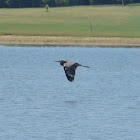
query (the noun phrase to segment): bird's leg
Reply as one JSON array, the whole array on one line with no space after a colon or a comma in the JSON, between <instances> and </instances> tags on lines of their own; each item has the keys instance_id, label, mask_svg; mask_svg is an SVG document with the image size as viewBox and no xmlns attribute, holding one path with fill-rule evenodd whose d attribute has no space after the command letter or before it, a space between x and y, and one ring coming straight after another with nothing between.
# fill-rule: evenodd
<instances>
[{"instance_id":1,"label":"bird's leg","mask_svg":"<svg viewBox=\"0 0 140 140\"><path fill-rule=\"evenodd\" d=\"M89 68L91 67L88 66L84 66L80 64L77 65L79 66Z\"/></svg>"},{"instance_id":2,"label":"bird's leg","mask_svg":"<svg viewBox=\"0 0 140 140\"><path fill-rule=\"evenodd\" d=\"M84 66L80 65L83 67L90 68L89 66Z\"/></svg>"},{"instance_id":3,"label":"bird's leg","mask_svg":"<svg viewBox=\"0 0 140 140\"><path fill-rule=\"evenodd\" d=\"M80 64L78 64L78 66L86 67L87 68L91 68L88 66L84 66Z\"/></svg>"}]
</instances>

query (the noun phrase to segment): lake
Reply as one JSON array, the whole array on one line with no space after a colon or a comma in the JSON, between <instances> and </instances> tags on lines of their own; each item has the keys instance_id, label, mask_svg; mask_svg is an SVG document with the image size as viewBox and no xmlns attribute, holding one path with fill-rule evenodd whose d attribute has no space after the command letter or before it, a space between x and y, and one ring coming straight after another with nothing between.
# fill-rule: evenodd
<instances>
[{"instance_id":1,"label":"lake","mask_svg":"<svg viewBox=\"0 0 140 140\"><path fill-rule=\"evenodd\" d=\"M53 46L49 47L19 46L0 46L0 140L81 140L140 140L140 48L118 48L78 47L61 47ZM77 68L74 82L70 82L67 80L62 65L53 61L65 59L74 61L81 64L90 66L90 69L82 67Z\"/></svg>"}]
</instances>

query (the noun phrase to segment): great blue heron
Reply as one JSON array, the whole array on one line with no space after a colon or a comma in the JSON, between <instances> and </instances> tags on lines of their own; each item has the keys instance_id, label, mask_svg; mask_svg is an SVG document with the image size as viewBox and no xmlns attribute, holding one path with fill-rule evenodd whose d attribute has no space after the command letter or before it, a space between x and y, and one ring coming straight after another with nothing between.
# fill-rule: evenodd
<instances>
[{"instance_id":1,"label":"great blue heron","mask_svg":"<svg viewBox=\"0 0 140 140\"><path fill-rule=\"evenodd\" d=\"M82 66L81 64L69 61L65 60L61 60L59 61L54 61L56 62L60 62L60 65L62 65L64 69L67 79L71 82L74 80L75 72L76 68L79 66L86 67L87 68L91 68L87 66Z\"/></svg>"}]
</instances>

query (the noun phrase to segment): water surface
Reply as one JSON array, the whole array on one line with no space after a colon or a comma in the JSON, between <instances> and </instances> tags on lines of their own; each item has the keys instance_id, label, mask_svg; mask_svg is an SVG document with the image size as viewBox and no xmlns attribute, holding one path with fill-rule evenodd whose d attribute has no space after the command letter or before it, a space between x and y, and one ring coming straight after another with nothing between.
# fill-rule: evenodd
<instances>
[{"instance_id":1,"label":"water surface","mask_svg":"<svg viewBox=\"0 0 140 140\"><path fill-rule=\"evenodd\" d=\"M3 140L80 140L139 140L140 136L140 49L132 48L102 48L58 47L9 47L1 46L0 49L0 139ZM65 59L72 60L91 67L90 69L78 67L75 79L75 81L71 83L66 78L63 69L58 63L54 62L56 60L60 60Z\"/></svg>"}]
</instances>

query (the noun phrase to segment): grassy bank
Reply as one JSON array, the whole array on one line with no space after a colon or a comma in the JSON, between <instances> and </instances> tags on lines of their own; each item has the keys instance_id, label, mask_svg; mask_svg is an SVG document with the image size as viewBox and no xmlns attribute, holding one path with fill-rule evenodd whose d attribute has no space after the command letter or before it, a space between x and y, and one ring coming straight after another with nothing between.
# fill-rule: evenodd
<instances>
[{"instance_id":1,"label":"grassy bank","mask_svg":"<svg viewBox=\"0 0 140 140\"><path fill-rule=\"evenodd\" d=\"M0 9L0 43L3 44L63 44L77 44L100 45L140 45L140 6L81 6L77 7L72 7L50 8L48 13L44 8L10 9Z\"/></svg>"},{"instance_id":2,"label":"grassy bank","mask_svg":"<svg viewBox=\"0 0 140 140\"><path fill-rule=\"evenodd\" d=\"M19 9L0 9L0 35L38 35L45 36L43 35L54 36L77 36L100 37L129 37L136 38L140 37L140 6L86 6L80 7L69 7L55 8L51 8L50 7L49 12L45 12L45 8Z\"/></svg>"},{"instance_id":3,"label":"grassy bank","mask_svg":"<svg viewBox=\"0 0 140 140\"><path fill-rule=\"evenodd\" d=\"M22 36L7 35L3 36L0 36L0 43L3 44L25 44L42 45L95 45L112 46L135 46L140 47L140 38L131 38L113 37L83 37L61 36Z\"/></svg>"}]
</instances>

